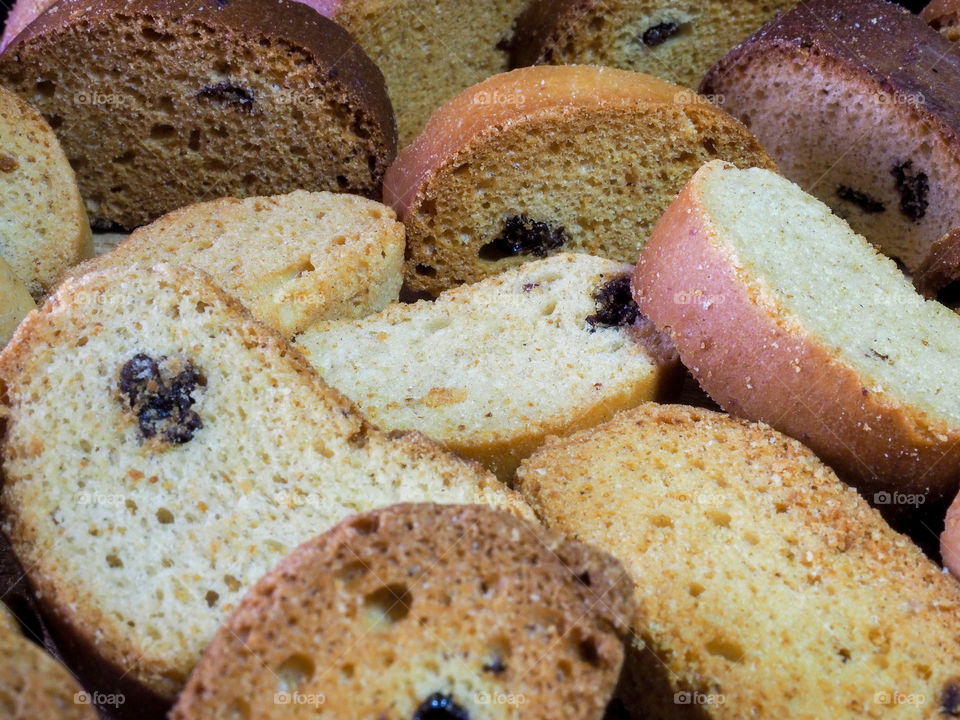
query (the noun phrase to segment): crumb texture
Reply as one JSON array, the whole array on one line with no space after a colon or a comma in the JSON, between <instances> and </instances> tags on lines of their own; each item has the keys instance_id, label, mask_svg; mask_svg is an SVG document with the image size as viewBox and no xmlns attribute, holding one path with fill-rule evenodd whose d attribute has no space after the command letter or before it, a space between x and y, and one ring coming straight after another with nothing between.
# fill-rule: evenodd
<instances>
[{"instance_id":1,"label":"crumb texture","mask_svg":"<svg viewBox=\"0 0 960 720\"><path fill-rule=\"evenodd\" d=\"M35 298L39 298L69 266L89 256L92 251L91 233L73 171L52 129L37 111L15 95L0 86L0 256Z\"/></svg>"},{"instance_id":2,"label":"crumb texture","mask_svg":"<svg viewBox=\"0 0 960 720\"><path fill-rule=\"evenodd\" d=\"M804 447L765 426L751 424L705 410L649 404L618 416L612 423L548 445L523 464L517 484L548 526L613 554L624 563L633 580L638 608L634 621L635 640L620 695L636 716L657 719L687 718L694 703L700 718L793 717L944 718L957 711L957 666L960 661L960 587L906 538L893 532L873 509Z\"/></svg>"},{"instance_id":3,"label":"crumb texture","mask_svg":"<svg viewBox=\"0 0 960 720\"><path fill-rule=\"evenodd\" d=\"M0 82L37 106L54 128L76 173L89 217L96 227L133 229L184 205L224 196L244 197L285 193L297 189L343 191L379 198L381 179L396 150L394 119L380 72L343 29L303 4L278 0L265 15L258 0L187 0L178 3L144 0L68 0L44 15L0 56Z\"/></svg>"},{"instance_id":4,"label":"crumb texture","mask_svg":"<svg viewBox=\"0 0 960 720\"><path fill-rule=\"evenodd\" d=\"M351 404L325 384L281 337L253 320L206 276L191 269L161 265L153 269L111 269L69 282L23 324L0 358L8 411L2 499L6 533L46 607L111 662L161 696L172 700L217 628L249 587L293 547L354 513L397 502L490 503L526 515L530 510L490 475L449 455L417 435L390 437L369 427Z\"/></svg>"},{"instance_id":5,"label":"crumb texture","mask_svg":"<svg viewBox=\"0 0 960 720\"><path fill-rule=\"evenodd\" d=\"M240 300L256 318L289 337L318 321L361 317L380 310L398 297L401 283L405 233L392 210L375 201L344 193L296 191L287 195L244 199L226 198L179 209L136 231L115 249L68 271L73 278L94 270L138 264L149 267L158 263L187 264L210 274L219 285Z\"/></svg>"},{"instance_id":6,"label":"crumb texture","mask_svg":"<svg viewBox=\"0 0 960 720\"><path fill-rule=\"evenodd\" d=\"M321 323L298 337L296 345L325 379L353 400L374 423L386 429L416 429L454 451L481 462L507 482L520 461L551 434L566 434L610 419L617 411L657 397L675 363L658 361L635 334L639 311L629 293L630 265L585 255L561 255L528 264L472 285L444 292L435 302L422 301L412 305L393 305L380 314L354 322Z\"/></svg>"},{"instance_id":7,"label":"crumb texture","mask_svg":"<svg viewBox=\"0 0 960 720\"><path fill-rule=\"evenodd\" d=\"M322 716L411 720L521 720L600 720L616 684L624 654L623 639L631 609L630 584L621 566L610 557L504 513L477 506L400 505L351 518L332 531L297 548L251 591L212 642L171 716L173 720L198 720L215 717L224 708L243 708L237 715L267 720L292 717L289 707L300 697Z\"/></svg>"},{"instance_id":8,"label":"crumb texture","mask_svg":"<svg viewBox=\"0 0 960 720\"><path fill-rule=\"evenodd\" d=\"M744 167L773 167L772 161L742 125L690 91L649 76L606 68L540 66L500 75L471 88L439 111L416 143L405 150L388 174L384 198L397 209L407 228L408 247L404 278L413 289L436 293L560 251L588 253L634 264L654 224L683 185L704 162L719 158Z\"/></svg>"}]
</instances>

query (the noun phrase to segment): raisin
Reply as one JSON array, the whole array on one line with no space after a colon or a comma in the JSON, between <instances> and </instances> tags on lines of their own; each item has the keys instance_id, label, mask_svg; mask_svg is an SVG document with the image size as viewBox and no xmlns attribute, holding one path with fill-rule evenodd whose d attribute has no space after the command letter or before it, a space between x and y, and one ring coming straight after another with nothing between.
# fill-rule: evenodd
<instances>
[{"instance_id":1,"label":"raisin","mask_svg":"<svg viewBox=\"0 0 960 720\"><path fill-rule=\"evenodd\" d=\"M960 717L960 686L954 683L950 683L944 687L940 702L942 714L947 717Z\"/></svg>"},{"instance_id":2,"label":"raisin","mask_svg":"<svg viewBox=\"0 0 960 720\"><path fill-rule=\"evenodd\" d=\"M928 205L929 182L928 177L924 172L913 172L913 161L908 161L897 165L890 171L895 179L897 188L901 198L900 203L900 209L903 214L914 222L918 222L925 216Z\"/></svg>"},{"instance_id":3,"label":"raisin","mask_svg":"<svg viewBox=\"0 0 960 720\"><path fill-rule=\"evenodd\" d=\"M214 101L234 108L243 113L248 114L253 112L255 101L251 91L225 81L214 85L203 87L197 94L197 98Z\"/></svg>"},{"instance_id":4,"label":"raisin","mask_svg":"<svg viewBox=\"0 0 960 720\"><path fill-rule=\"evenodd\" d=\"M840 185L837 190L837 196L841 199L858 206L864 212L868 214L876 214L885 212L886 209L884 203L866 194L844 185Z\"/></svg>"},{"instance_id":5,"label":"raisin","mask_svg":"<svg viewBox=\"0 0 960 720\"><path fill-rule=\"evenodd\" d=\"M596 313L587 317L586 322L593 327L620 327L634 325L641 316L639 308L633 298L630 287L630 274L624 274L609 281L598 287L593 296L596 303Z\"/></svg>"},{"instance_id":6,"label":"raisin","mask_svg":"<svg viewBox=\"0 0 960 720\"><path fill-rule=\"evenodd\" d=\"M655 47L662 44L677 32L680 28L679 23L669 22L665 22L651 27L644 32L642 36L642 42L648 47Z\"/></svg>"},{"instance_id":7,"label":"raisin","mask_svg":"<svg viewBox=\"0 0 960 720\"><path fill-rule=\"evenodd\" d=\"M546 257L549 252L561 249L568 239L563 228L554 229L546 222L534 221L522 214L507 219L499 236L479 250L479 257L486 261L495 261L518 255L531 255L535 257Z\"/></svg>"},{"instance_id":8,"label":"raisin","mask_svg":"<svg viewBox=\"0 0 960 720\"><path fill-rule=\"evenodd\" d=\"M413 720L470 720L469 713L455 703L451 696L435 693L422 703L413 716Z\"/></svg>"},{"instance_id":9,"label":"raisin","mask_svg":"<svg viewBox=\"0 0 960 720\"><path fill-rule=\"evenodd\" d=\"M188 360L180 372L165 379L160 367L164 359L159 362L143 353L134 356L121 368L119 390L129 409L137 416L140 433L146 440L161 435L168 443L183 444L191 440L196 432L202 427L202 420L192 407L195 402L193 394L198 385L202 385L202 377Z\"/></svg>"}]
</instances>

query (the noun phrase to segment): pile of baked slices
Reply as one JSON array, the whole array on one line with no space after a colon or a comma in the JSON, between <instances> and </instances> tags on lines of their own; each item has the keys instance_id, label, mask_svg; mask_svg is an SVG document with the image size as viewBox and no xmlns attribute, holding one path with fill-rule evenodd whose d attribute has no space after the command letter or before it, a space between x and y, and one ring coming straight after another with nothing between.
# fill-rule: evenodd
<instances>
[{"instance_id":1,"label":"pile of baked slices","mask_svg":"<svg viewBox=\"0 0 960 720\"><path fill-rule=\"evenodd\" d=\"M16 0L0 41L0 720L538 720L947 719L960 717L960 444L960 0L935 0L918 15L884 0Z\"/></svg>"}]
</instances>

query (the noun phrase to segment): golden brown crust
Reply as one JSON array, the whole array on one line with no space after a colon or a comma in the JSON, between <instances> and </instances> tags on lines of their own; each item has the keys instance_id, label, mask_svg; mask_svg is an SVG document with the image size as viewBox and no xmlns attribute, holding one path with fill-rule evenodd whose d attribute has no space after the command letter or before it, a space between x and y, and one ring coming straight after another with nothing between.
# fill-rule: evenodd
<instances>
[{"instance_id":1,"label":"golden brown crust","mask_svg":"<svg viewBox=\"0 0 960 720\"><path fill-rule=\"evenodd\" d=\"M889 490L923 493L938 497L955 492L960 451L960 433L919 410L866 386L857 372L800 325L779 321L774 298L754 295L747 277L726 253L698 199L697 177L684 189L656 227L635 271L633 292L643 312L670 333L686 366L715 401L734 415L765 422L808 445L844 478L866 492ZM699 299L722 298L722 303Z\"/></svg>"},{"instance_id":2,"label":"golden brown crust","mask_svg":"<svg viewBox=\"0 0 960 720\"><path fill-rule=\"evenodd\" d=\"M314 697L331 717L410 718L429 696L449 696L471 716L516 717L508 701L497 701L500 696L518 698L525 717L555 720L601 718L619 674L632 603L630 586L622 566L608 556L535 525L485 507L400 504L353 517L295 549L249 592L218 634L194 672L171 717L180 720L219 717L218 710L242 705L252 718L291 717L283 705Z\"/></svg>"}]
</instances>

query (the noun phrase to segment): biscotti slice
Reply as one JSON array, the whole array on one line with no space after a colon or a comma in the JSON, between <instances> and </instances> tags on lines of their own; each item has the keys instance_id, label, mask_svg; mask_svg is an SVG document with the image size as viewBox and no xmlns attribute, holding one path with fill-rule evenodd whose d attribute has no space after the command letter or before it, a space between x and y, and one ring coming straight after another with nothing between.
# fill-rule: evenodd
<instances>
[{"instance_id":1,"label":"biscotti slice","mask_svg":"<svg viewBox=\"0 0 960 720\"><path fill-rule=\"evenodd\" d=\"M556 64L586 64L608 66L647 73L693 88L698 87L705 73L734 46L777 14L794 6L797 0L708 0L532 0L518 19L511 45L511 66L520 67L539 63Z\"/></svg>"},{"instance_id":2,"label":"biscotti slice","mask_svg":"<svg viewBox=\"0 0 960 720\"><path fill-rule=\"evenodd\" d=\"M36 110L12 93L0 86L0 253L34 297L40 297L67 267L89 256L92 252L91 233L74 174L52 129Z\"/></svg>"},{"instance_id":3,"label":"biscotti slice","mask_svg":"<svg viewBox=\"0 0 960 720\"><path fill-rule=\"evenodd\" d=\"M933 0L920 12L920 17L949 40L954 41L960 40L960 2L956 0Z\"/></svg>"},{"instance_id":4,"label":"biscotti slice","mask_svg":"<svg viewBox=\"0 0 960 720\"><path fill-rule=\"evenodd\" d=\"M822 203L775 173L759 169L741 170L716 161L698 172L660 221L638 263L633 288L642 312L673 337L681 358L707 392L727 411L754 420L762 420L808 445L845 478L867 493L898 492L926 495L927 503L954 495L960 473L960 375L955 371L960 357L960 317L935 301L925 301L892 261L882 255Z\"/></svg>"},{"instance_id":5,"label":"biscotti slice","mask_svg":"<svg viewBox=\"0 0 960 720\"><path fill-rule=\"evenodd\" d=\"M632 266L586 255L564 254L527 264L484 281L445 292L434 302L390 306L379 314L361 320L321 323L299 336L295 343L323 378L354 401L372 422L388 430L419 430L448 449L483 463L502 480L509 482L518 464L550 435L566 434L608 420L618 411L662 396L678 378L676 353L641 315L629 292Z\"/></svg>"},{"instance_id":6,"label":"biscotti slice","mask_svg":"<svg viewBox=\"0 0 960 720\"><path fill-rule=\"evenodd\" d=\"M91 704L92 697L84 691L65 668L22 634L17 622L4 606L0 604L0 715L6 720L35 720L39 718L54 720L97 720L97 715ZM107 703L116 698L97 698Z\"/></svg>"},{"instance_id":7,"label":"biscotti slice","mask_svg":"<svg viewBox=\"0 0 960 720\"><path fill-rule=\"evenodd\" d=\"M435 113L424 132L401 153L385 179L385 201L393 206L406 226L408 243L405 279L411 289L436 294L445 289L470 282L560 250L579 251L633 264L653 225L680 188L703 162L717 157L745 166L773 167L772 161L743 126L688 90L650 76L607 68L538 66L498 75L465 91Z\"/></svg>"},{"instance_id":8,"label":"biscotti slice","mask_svg":"<svg viewBox=\"0 0 960 720\"><path fill-rule=\"evenodd\" d=\"M743 121L771 153L783 174L823 201L875 245L914 271L925 261L934 242L956 226L960 207L960 55L955 46L906 10L884 0L810 0L769 24L720 61L704 79L701 91L714 97L720 106Z\"/></svg>"},{"instance_id":9,"label":"biscotti slice","mask_svg":"<svg viewBox=\"0 0 960 720\"><path fill-rule=\"evenodd\" d=\"M324 319L359 318L381 310L397 298L402 280L404 230L391 209L377 202L349 194L297 191L287 195L244 199L226 198L179 209L138 230L113 250L70 270L70 277L105 268L136 264L151 266L158 263L188 264L210 274L219 285L240 300L256 318L289 337Z\"/></svg>"},{"instance_id":10,"label":"biscotti slice","mask_svg":"<svg viewBox=\"0 0 960 720\"><path fill-rule=\"evenodd\" d=\"M611 557L522 520L483 506L397 505L354 517L293 551L247 594L216 636L195 671L171 716L172 720L213 720L238 707L237 715L264 720L323 717L442 720L527 718L531 720L600 720L618 680L632 607L630 582L622 566Z\"/></svg>"},{"instance_id":11,"label":"biscotti slice","mask_svg":"<svg viewBox=\"0 0 960 720\"><path fill-rule=\"evenodd\" d=\"M65 282L40 310L29 315L0 357L0 379L5 389L7 431L4 450L2 506L7 534L59 643L79 649L76 670L109 665L127 682L152 692L154 700L136 704L161 714L176 695L208 641L247 588L293 547L354 513L397 502L488 503L525 513L524 503L480 467L455 458L417 434L389 436L368 426L352 404L324 383L303 358L276 333L257 322L207 276L189 268L162 265L150 270L140 267L112 269Z\"/></svg>"},{"instance_id":12,"label":"biscotti slice","mask_svg":"<svg viewBox=\"0 0 960 720\"><path fill-rule=\"evenodd\" d=\"M634 651L629 653L620 695L636 717L660 720L680 718L927 718L937 720L956 716L960 708L960 586L931 562L905 537L894 532L871 507L803 446L765 426L750 424L702 409L648 404L601 426L545 446L519 468L518 485L547 526L610 553L623 562L635 583Z\"/></svg>"},{"instance_id":13,"label":"biscotti slice","mask_svg":"<svg viewBox=\"0 0 960 720\"><path fill-rule=\"evenodd\" d=\"M345 30L307 6L286 0L271 1L268 9L258 0L62 0L29 25L0 56L0 81L37 106L54 127L76 172L89 215L96 227L135 228L177 208L207 199L282 194L296 189L346 191L379 199L383 174L396 153L395 123L382 75Z\"/></svg>"},{"instance_id":14,"label":"biscotti slice","mask_svg":"<svg viewBox=\"0 0 960 720\"><path fill-rule=\"evenodd\" d=\"M344 26L383 71L396 115L401 147L411 142L424 127L433 111L465 88L508 69L509 42L516 18L529 0L485 0L479 3L454 0L301 0Z\"/></svg>"},{"instance_id":15,"label":"biscotti slice","mask_svg":"<svg viewBox=\"0 0 960 720\"><path fill-rule=\"evenodd\" d=\"M0 347L6 344L12 336L17 326L36 305L27 288L15 274L7 262L0 257Z\"/></svg>"}]
</instances>

